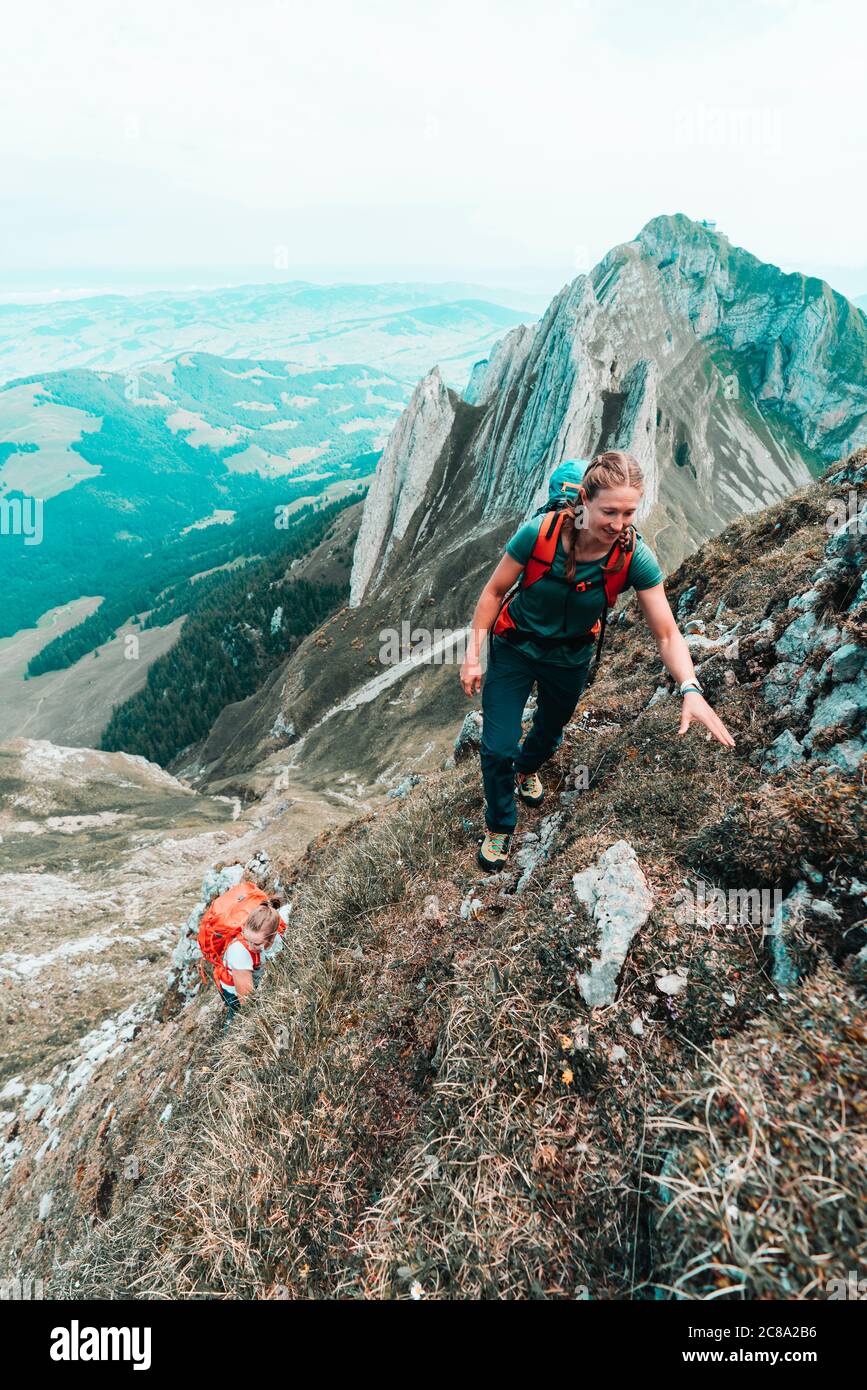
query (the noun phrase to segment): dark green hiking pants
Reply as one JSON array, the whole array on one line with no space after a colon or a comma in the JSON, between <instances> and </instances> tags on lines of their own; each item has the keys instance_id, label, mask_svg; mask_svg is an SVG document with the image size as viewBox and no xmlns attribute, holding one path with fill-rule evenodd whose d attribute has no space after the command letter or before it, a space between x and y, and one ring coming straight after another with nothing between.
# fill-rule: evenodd
<instances>
[{"instance_id":1,"label":"dark green hiking pants","mask_svg":"<svg viewBox=\"0 0 867 1390\"><path fill-rule=\"evenodd\" d=\"M514 781L516 773L537 772L562 742L562 732L574 711L588 678L592 648L588 648L588 661L575 667L534 660L500 637L493 637L496 648L494 661L489 658L481 689L483 722L480 752L485 794L485 823L488 831L513 833L517 819ZM537 685L537 706L530 731L521 745L522 713L535 681Z\"/></svg>"}]
</instances>

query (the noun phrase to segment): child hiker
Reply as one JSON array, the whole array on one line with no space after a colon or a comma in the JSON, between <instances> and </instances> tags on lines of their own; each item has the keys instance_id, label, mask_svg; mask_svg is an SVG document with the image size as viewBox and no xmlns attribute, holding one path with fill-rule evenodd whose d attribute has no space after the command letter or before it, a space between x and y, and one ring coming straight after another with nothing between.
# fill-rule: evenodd
<instances>
[{"instance_id":1,"label":"child hiker","mask_svg":"<svg viewBox=\"0 0 867 1390\"><path fill-rule=\"evenodd\" d=\"M496 872L506 863L517 818L515 792L527 805L540 806L546 793L537 772L562 742L562 733L588 681L594 644L598 662L608 610L620 592L632 586L665 666L678 683L683 702L678 733L683 734L696 721L724 746L733 748L735 740L703 696L688 649L668 603L659 564L632 524L643 490L642 470L632 454L611 450L586 461L565 461L550 476L548 504L516 531L478 601L460 681L469 697L481 690L483 721L480 752L485 794L485 836L477 856L483 869ZM535 681L537 688L537 706L530 731L521 744L523 709ZM489 631L488 666L482 686L480 659L482 639Z\"/></svg>"},{"instance_id":2,"label":"child hiker","mask_svg":"<svg viewBox=\"0 0 867 1390\"><path fill-rule=\"evenodd\" d=\"M199 929L198 942L203 959L213 964L214 979L226 1008L224 1031L258 985L266 961L283 948L279 936L285 931L285 924L278 909L281 899L269 896L253 884L245 881L234 886L214 900L203 915ZM204 968L199 967L204 981Z\"/></svg>"}]
</instances>

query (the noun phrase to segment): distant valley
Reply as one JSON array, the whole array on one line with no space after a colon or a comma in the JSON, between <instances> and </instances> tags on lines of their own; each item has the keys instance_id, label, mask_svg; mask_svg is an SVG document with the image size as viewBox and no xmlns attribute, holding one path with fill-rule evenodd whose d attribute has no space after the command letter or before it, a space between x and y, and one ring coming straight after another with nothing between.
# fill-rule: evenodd
<instances>
[{"instance_id":1,"label":"distant valley","mask_svg":"<svg viewBox=\"0 0 867 1390\"><path fill-rule=\"evenodd\" d=\"M168 290L137 294L110 294L29 304L0 303L0 379L79 367L126 373L191 352L232 358L274 357L312 368L369 362L409 387L436 362L451 385L462 388L476 360L487 355L493 342L518 323L533 321L533 313L490 301L484 287L428 284L255 284L212 290Z\"/></svg>"},{"instance_id":2,"label":"distant valley","mask_svg":"<svg viewBox=\"0 0 867 1390\"><path fill-rule=\"evenodd\" d=\"M140 629L136 660L84 666L85 657L121 652L133 618L148 614L163 589L220 567L278 551L300 511L363 497L381 451L419 375L438 361L459 387L504 331L533 315L481 299L479 287L456 285L316 285L294 282L218 289L95 295L0 307L0 444L0 503L4 508L4 543L0 550L0 680L5 702L0 737L25 733L96 744L113 705L141 690L152 661L166 654L178 636L183 615L177 608L164 627ZM80 712L72 721L64 711L71 699ZM38 684L24 686L24 671Z\"/></svg>"},{"instance_id":3,"label":"distant valley","mask_svg":"<svg viewBox=\"0 0 867 1390\"><path fill-rule=\"evenodd\" d=\"M186 356L133 376L77 369L11 383L0 389L0 497L13 507L38 498L42 533L38 544L30 544L26 534L8 534L0 551L0 574L5 600L0 618L0 638L34 625L47 610L85 595L102 595L107 608L121 595L130 594L130 607L105 619L107 630L151 603L165 583L211 565L207 547L217 547L221 564L228 519L235 521L239 538L234 554L256 552L251 532L268 531L306 499L361 495L404 399L404 389L392 378L364 367L298 368L281 361Z\"/></svg>"}]
</instances>

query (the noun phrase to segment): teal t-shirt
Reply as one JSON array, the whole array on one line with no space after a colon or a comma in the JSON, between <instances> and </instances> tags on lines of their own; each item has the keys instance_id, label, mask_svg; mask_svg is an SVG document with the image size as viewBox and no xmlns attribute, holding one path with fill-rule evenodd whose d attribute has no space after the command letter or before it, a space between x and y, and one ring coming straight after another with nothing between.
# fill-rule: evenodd
<instances>
[{"instance_id":1,"label":"teal t-shirt","mask_svg":"<svg viewBox=\"0 0 867 1390\"><path fill-rule=\"evenodd\" d=\"M566 553L559 542L553 563L547 574L524 590L519 590L510 602L509 613L519 628L538 633L543 637L574 637L589 630L601 615L604 607L604 592L601 584L587 591L575 592L574 583L602 577L602 560L577 563L574 581L565 582ZM508 638L510 645L517 647L533 659L574 666L590 663L594 650L592 642L576 648L535 643L530 636ZM664 576L654 554L639 536L631 563L627 588L646 589L662 583ZM506 552L522 566L526 565L531 555L543 518L537 517L523 524L506 545Z\"/></svg>"}]
</instances>

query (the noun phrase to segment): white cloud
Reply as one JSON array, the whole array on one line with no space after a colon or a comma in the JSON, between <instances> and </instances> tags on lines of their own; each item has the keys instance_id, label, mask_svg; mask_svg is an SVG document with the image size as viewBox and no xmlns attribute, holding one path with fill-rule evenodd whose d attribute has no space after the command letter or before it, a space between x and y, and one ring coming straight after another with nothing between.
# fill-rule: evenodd
<instances>
[{"instance_id":1,"label":"white cloud","mask_svg":"<svg viewBox=\"0 0 867 1390\"><path fill-rule=\"evenodd\" d=\"M862 59L867 21L855 0L729 0L725 6L585 0L442 0L436 7L393 0L323 4L157 0L145 7L118 7L113 0L91 0L87 6L19 7L4 18L5 80L0 105L0 148L9 213L0 236L0 255L8 266L261 265L267 279L278 247L286 247L288 269L332 264L439 267L443 275L526 265L562 268L563 280L573 274L576 243L594 259L660 211L715 217L734 241L777 263L863 265L865 117Z\"/></svg>"}]
</instances>

